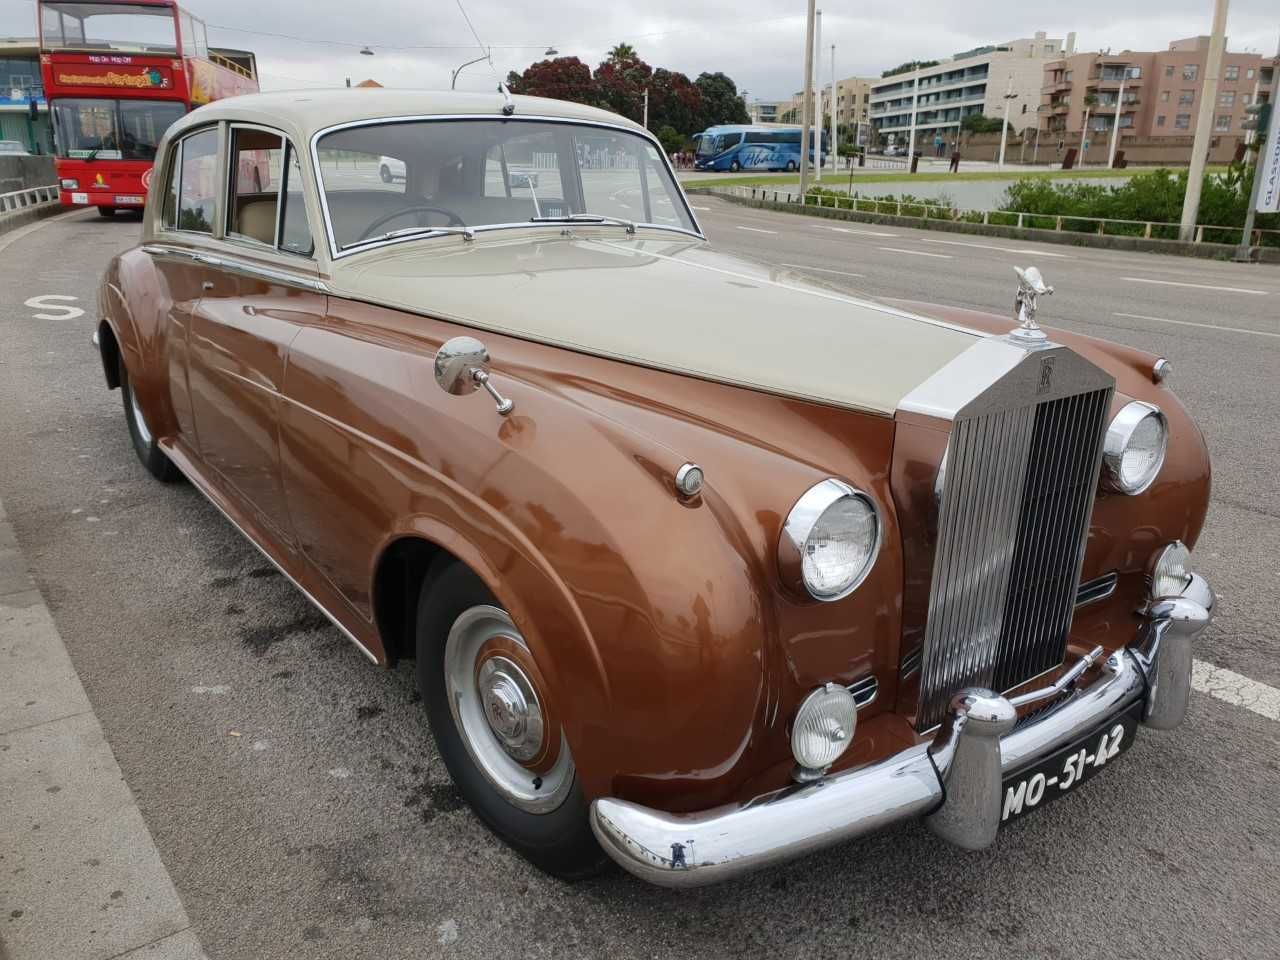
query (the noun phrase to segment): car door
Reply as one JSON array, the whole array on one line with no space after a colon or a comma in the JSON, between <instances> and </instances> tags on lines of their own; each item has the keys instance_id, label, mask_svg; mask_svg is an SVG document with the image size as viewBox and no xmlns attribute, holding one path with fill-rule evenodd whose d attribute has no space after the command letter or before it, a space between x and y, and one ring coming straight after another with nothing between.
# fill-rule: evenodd
<instances>
[{"instance_id":1,"label":"car door","mask_svg":"<svg viewBox=\"0 0 1280 960\"><path fill-rule=\"evenodd\" d=\"M153 307L159 314L156 344L138 343L142 350L155 350L159 362L142 366L164 370L179 441L198 454L199 448L188 383L189 337L192 316L204 291L205 269L197 257L209 247L213 231L213 208L216 201L219 131L215 125L193 131L170 148L166 165L163 207L154 238L142 248L153 260L157 282Z\"/></svg>"},{"instance_id":2,"label":"car door","mask_svg":"<svg viewBox=\"0 0 1280 960\"><path fill-rule=\"evenodd\" d=\"M200 256L203 291L191 319L189 375L193 410L203 460L242 501L272 540L291 552L294 538L280 481L278 430L289 345L303 326L323 320L327 300L318 278L301 190L297 155L281 132L257 126L229 125L217 248Z\"/></svg>"}]
</instances>

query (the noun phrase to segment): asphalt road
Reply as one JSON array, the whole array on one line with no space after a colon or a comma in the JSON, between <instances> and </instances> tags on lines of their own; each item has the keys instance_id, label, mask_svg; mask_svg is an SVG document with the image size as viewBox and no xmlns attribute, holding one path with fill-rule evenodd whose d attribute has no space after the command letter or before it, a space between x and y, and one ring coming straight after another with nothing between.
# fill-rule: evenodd
<instances>
[{"instance_id":1,"label":"asphalt road","mask_svg":"<svg viewBox=\"0 0 1280 960\"><path fill-rule=\"evenodd\" d=\"M117 393L106 392L91 337L97 279L109 256L136 241L137 223L78 214L49 223L0 250L0 495L104 729L206 950L212 958L589 957L1001 957L1274 956L1280 953L1275 904L1280 893L1280 838L1277 834L1280 726L1256 713L1196 694L1187 726L1172 734L1144 733L1118 769L1008 829L988 852L966 855L911 824L729 885L692 892L659 891L618 872L572 887L542 876L492 838L457 798L440 763L407 666L388 674L369 664L188 485L159 486L144 473L129 445ZM926 298L1005 311L1013 293L1011 264L1038 263L1058 292L1042 306L1042 320L1156 350L1174 360L1177 388L1199 418L1215 456L1214 504L1196 559L1220 591L1221 613L1198 657L1279 686L1280 487L1277 383L1280 270L1050 247L1058 257L936 243L984 240L902 230L841 234L799 217L746 212L695 198L715 245L772 263L800 263L826 281L879 296ZM80 315L25 303L47 293L72 297ZM1124 277L1259 290L1257 294L1134 282ZM1037 245L990 241L992 246L1030 250Z\"/></svg>"}]
</instances>

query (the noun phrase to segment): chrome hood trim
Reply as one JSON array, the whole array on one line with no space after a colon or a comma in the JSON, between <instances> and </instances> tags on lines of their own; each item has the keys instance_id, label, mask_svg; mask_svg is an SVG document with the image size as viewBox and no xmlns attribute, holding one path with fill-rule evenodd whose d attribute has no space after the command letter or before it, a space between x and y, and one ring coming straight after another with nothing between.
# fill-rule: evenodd
<instances>
[{"instance_id":1,"label":"chrome hood trim","mask_svg":"<svg viewBox=\"0 0 1280 960\"><path fill-rule=\"evenodd\" d=\"M676 373L791 397L891 416L904 398L982 338L968 329L809 285L794 274L717 254L699 239L650 232L627 238L618 227L543 227L477 236L473 243L441 237L345 258L334 265L330 287L335 295L452 321L463 325Z\"/></svg>"}]
</instances>

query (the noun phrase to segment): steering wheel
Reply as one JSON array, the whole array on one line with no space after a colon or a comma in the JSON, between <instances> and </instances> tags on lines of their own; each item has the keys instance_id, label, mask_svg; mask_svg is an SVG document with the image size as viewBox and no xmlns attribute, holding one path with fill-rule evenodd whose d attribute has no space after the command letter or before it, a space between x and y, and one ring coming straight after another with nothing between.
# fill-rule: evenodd
<instances>
[{"instance_id":1,"label":"steering wheel","mask_svg":"<svg viewBox=\"0 0 1280 960\"><path fill-rule=\"evenodd\" d=\"M357 242L369 238L381 226L397 218L412 214L432 212L442 214L448 218L448 226L466 226L465 221L454 212L442 207L425 205L418 205L397 210L380 217L367 226L358 238Z\"/></svg>"}]
</instances>

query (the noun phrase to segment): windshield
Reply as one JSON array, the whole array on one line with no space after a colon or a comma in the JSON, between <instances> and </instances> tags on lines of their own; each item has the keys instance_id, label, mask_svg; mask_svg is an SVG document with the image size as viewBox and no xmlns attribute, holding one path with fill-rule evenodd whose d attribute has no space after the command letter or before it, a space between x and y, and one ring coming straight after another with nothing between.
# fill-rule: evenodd
<instances>
[{"instance_id":1,"label":"windshield","mask_svg":"<svg viewBox=\"0 0 1280 960\"><path fill-rule=\"evenodd\" d=\"M485 119L477 120L428 120L380 123L337 131L323 136L317 144L320 178L336 244L340 250L430 228L466 228L594 218L694 231L684 200L659 152L647 138L626 131L580 124Z\"/></svg>"},{"instance_id":2,"label":"windshield","mask_svg":"<svg viewBox=\"0 0 1280 960\"><path fill-rule=\"evenodd\" d=\"M64 158L114 160L154 160L158 142L167 128L185 113L185 106L179 101L125 100L89 98L60 98L52 102L57 155Z\"/></svg>"},{"instance_id":3,"label":"windshield","mask_svg":"<svg viewBox=\"0 0 1280 960\"><path fill-rule=\"evenodd\" d=\"M44 49L105 50L177 54L177 47L173 11L171 7L100 3L47 2L41 4L41 29Z\"/></svg>"}]
</instances>

